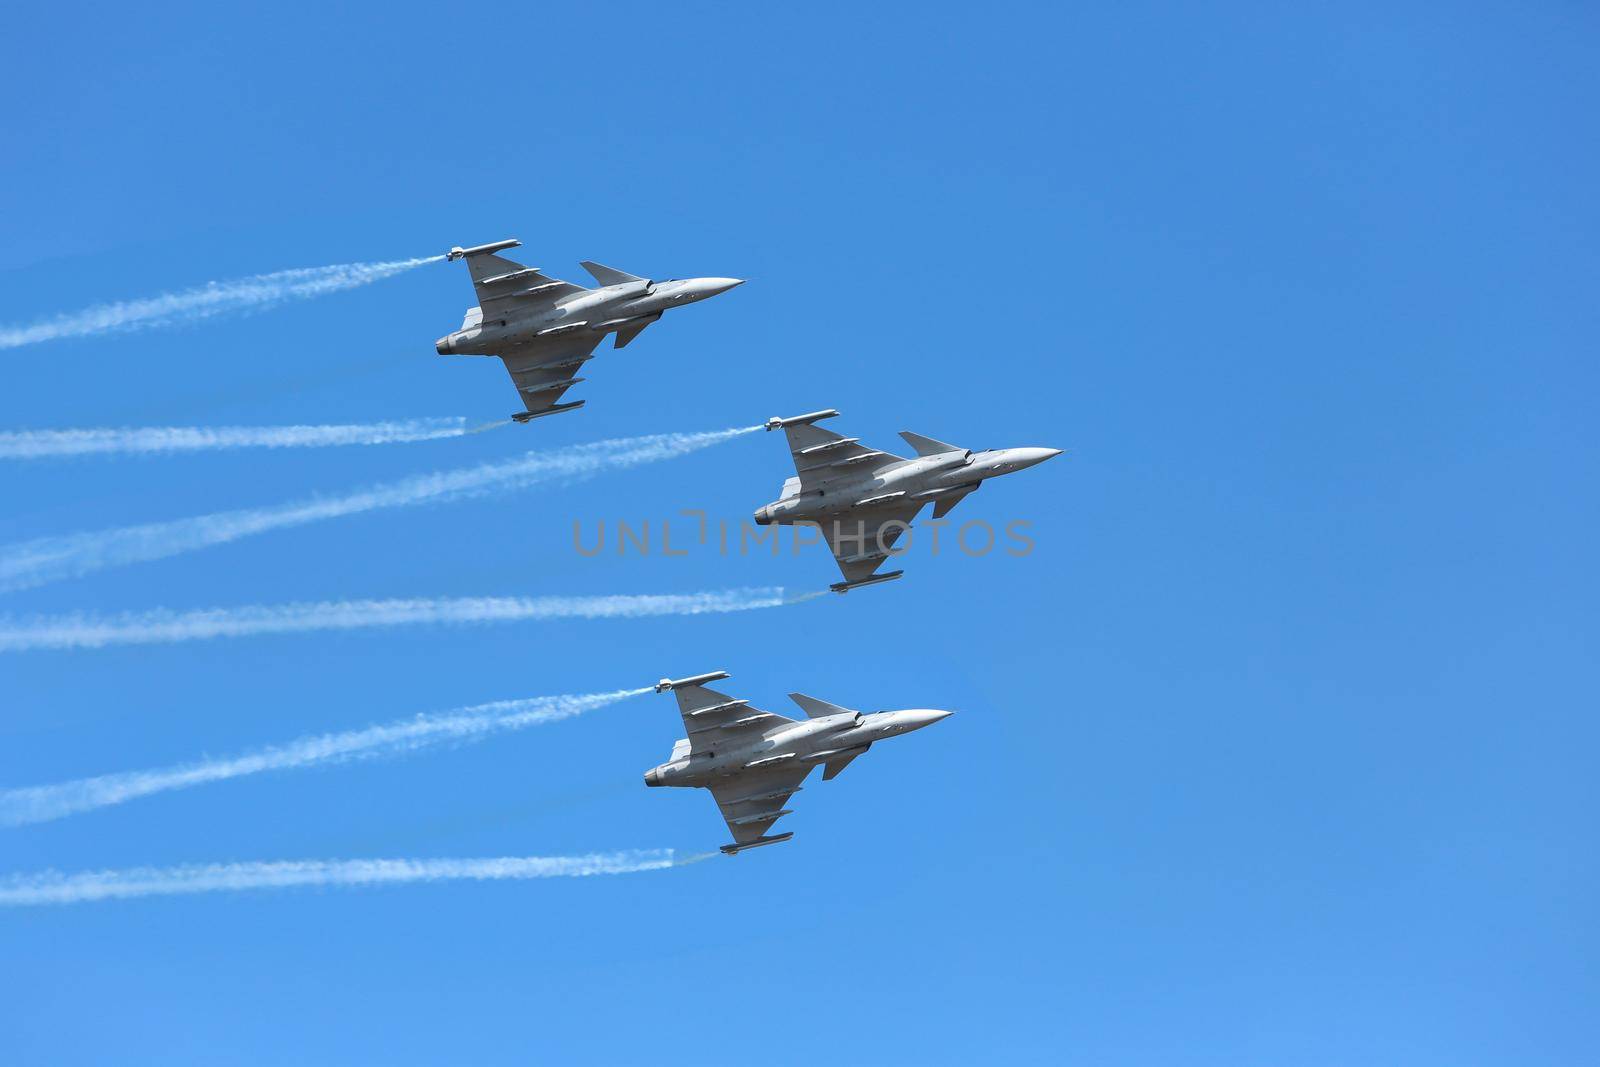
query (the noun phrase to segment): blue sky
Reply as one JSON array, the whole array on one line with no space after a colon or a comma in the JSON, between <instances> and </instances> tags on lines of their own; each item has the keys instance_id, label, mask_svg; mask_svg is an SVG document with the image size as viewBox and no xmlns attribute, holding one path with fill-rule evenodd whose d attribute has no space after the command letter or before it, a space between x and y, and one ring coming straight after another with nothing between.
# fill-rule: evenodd
<instances>
[{"instance_id":1,"label":"blue sky","mask_svg":"<svg viewBox=\"0 0 1600 1067\"><path fill-rule=\"evenodd\" d=\"M715 429L831 405L838 429L887 447L901 428L976 447L1048 444L1070 455L987 488L955 516L1031 522L1037 548L1026 558L912 555L895 585L744 616L394 630L6 656L0 662L0 785L27 785L174 762L491 700L634 686L663 675L729 669L729 689L777 711L792 688L862 709L944 706L959 713L797 796L790 844L674 870L606 878L169 897L0 913L0 1051L7 1062L779 1062L1592 1064L1596 1057L1596 439L1596 16L1579 5L1114 5L809 5L787 11L686 4L442 9L385 3L306 14L277 6L18 9L0 48L9 165L0 172L0 323L280 268L420 255L516 235L529 262L578 281L581 258L653 276L733 275L751 284L670 318L590 365L583 412L465 439L378 448L16 463L0 468L0 543L277 502L617 435ZM644 789L640 777L680 736L671 700L646 698L450 751L223 783L4 833L3 872L305 858L512 856L720 844L725 832L705 794ZM826 555L577 558L573 521L666 519L687 503L736 520L775 496L789 466L777 436L758 434L679 460L570 485L331 521L5 596L10 617L368 597L686 592L765 584L814 589L836 578ZM349 293L188 327L4 351L0 427L278 424L506 414L515 403L499 365L432 354L472 299L461 265L440 263Z\"/></svg>"}]
</instances>

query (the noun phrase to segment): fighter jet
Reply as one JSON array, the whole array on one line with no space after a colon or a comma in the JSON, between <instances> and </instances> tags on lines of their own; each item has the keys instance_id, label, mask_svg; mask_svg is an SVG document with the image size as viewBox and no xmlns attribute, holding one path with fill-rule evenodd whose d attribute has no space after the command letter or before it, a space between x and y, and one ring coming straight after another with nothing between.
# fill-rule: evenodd
<instances>
[{"instance_id":1,"label":"fighter jet","mask_svg":"<svg viewBox=\"0 0 1600 1067\"><path fill-rule=\"evenodd\" d=\"M817 524L826 539L845 580L829 587L836 592L898 579L904 571L873 574L891 554L897 540L924 506L933 502L935 519L943 517L986 479L1030 467L1062 453L1059 449L1032 447L974 451L902 430L900 436L915 450L916 458L906 458L859 444L859 438L846 437L815 427L817 421L840 414L831 409L788 418L770 418L766 430L784 429L798 474L783 484L780 499L755 511L754 520L759 525Z\"/></svg>"},{"instance_id":2,"label":"fighter jet","mask_svg":"<svg viewBox=\"0 0 1600 1067\"><path fill-rule=\"evenodd\" d=\"M825 765L823 780L831 780L875 742L907 733L948 717L950 711L923 709L864 714L795 692L789 696L808 716L803 721L756 709L744 701L704 687L704 683L730 677L721 671L675 680L662 678L655 686L656 692L674 690L688 737L677 741L668 761L644 773L646 786L709 788L735 841L719 847L725 855L789 840L793 832L765 835L775 820L792 812L782 807L818 763Z\"/></svg>"},{"instance_id":3,"label":"fighter jet","mask_svg":"<svg viewBox=\"0 0 1600 1067\"><path fill-rule=\"evenodd\" d=\"M615 333L615 348L622 349L668 309L705 299L743 284L741 279L711 277L654 281L585 260L581 264L600 284L595 290L557 279L494 253L521 245L515 238L470 248L452 247L446 258L466 260L479 305L468 309L460 329L436 341L439 355L494 355L503 360L527 410L510 416L518 422L580 408L585 402L557 403L566 390L585 379L574 376L607 333Z\"/></svg>"}]
</instances>

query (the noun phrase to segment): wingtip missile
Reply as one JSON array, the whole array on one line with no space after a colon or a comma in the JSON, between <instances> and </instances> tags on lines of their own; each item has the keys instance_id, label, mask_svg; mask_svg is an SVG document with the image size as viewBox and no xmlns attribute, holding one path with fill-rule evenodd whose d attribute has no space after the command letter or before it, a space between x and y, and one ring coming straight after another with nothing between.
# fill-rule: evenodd
<instances>
[{"instance_id":1,"label":"wingtip missile","mask_svg":"<svg viewBox=\"0 0 1600 1067\"><path fill-rule=\"evenodd\" d=\"M516 423L523 424L535 419L578 409L585 405L585 399L564 404L558 404L537 412L526 411L514 413L509 417Z\"/></svg>"},{"instance_id":2,"label":"wingtip missile","mask_svg":"<svg viewBox=\"0 0 1600 1067\"><path fill-rule=\"evenodd\" d=\"M895 571L858 580L834 583L829 588L836 593L843 594L853 589L882 583L898 579L904 574L903 570Z\"/></svg>"},{"instance_id":3,"label":"wingtip missile","mask_svg":"<svg viewBox=\"0 0 1600 1067\"><path fill-rule=\"evenodd\" d=\"M659 693L683 687L698 685L730 677L727 671L715 671L708 673L676 680L665 678L660 679L654 687L654 692Z\"/></svg>"},{"instance_id":4,"label":"wingtip missile","mask_svg":"<svg viewBox=\"0 0 1600 1067\"><path fill-rule=\"evenodd\" d=\"M516 239L507 239L502 241L466 248L456 246L450 249L446 256L447 260L452 261L470 256L489 253L520 246L520 241Z\"/></svg>"},{"instance_id":5,"label":"wingtip missile","mask_svg":"<svg viewBox=\"0 0 1600 1067\"><path fill-rule=\"evenodd\" d=\"M765 836L746 843L731 843L720 846L720 850L723 854L731 856L748 849L785 842L792 838L794 832L786 832L781 834Z\"/></svg>"},{"instance_id":6,"label":"wingtip missile","mask_svg":"<svg viewBox=\"0 0 1600 1067\"><path fill-rule=\"evenodd\" d=\"M841 414L835 409L826 409L806 414L787 418L779 417L771 417L765 424L765 430L770 431L792 425L809 424L823 419L835 417Z\"/></svg>"}]
</instances>

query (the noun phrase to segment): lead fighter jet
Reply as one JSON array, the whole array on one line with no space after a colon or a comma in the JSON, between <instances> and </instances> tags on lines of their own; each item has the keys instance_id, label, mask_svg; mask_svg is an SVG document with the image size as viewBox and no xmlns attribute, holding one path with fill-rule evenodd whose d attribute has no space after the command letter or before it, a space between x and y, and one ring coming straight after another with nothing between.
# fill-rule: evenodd
<instances>
[{"instance_id":1,"label":"lead fighter jet","mask_svg":"<svg viewBox=\"0 0 1600 1067\"><path fill-rule=\"evenodd\" d=\"M906 733L949 717L950 711L920 709L864 714L795 692L789 696L808 716L802 721L755 709L747 702L704 687L704 683L730 677L721 671L677 680L663 679L655 686L656 692L674 691L688 736L676 742L669 760L644 774L646 786L709 788L735 840L720 849L730 856L746 849L788 841L793 832L766 835L775 820L790 813L783 805L818 763L826 765L823 780L831 780L876 741Z\"/></svg>"},{"instance_id":2,"label":"lead fighter jet","mask_svg":"<svg viewBox=\"0 0 1600 1067\"><path fill-rule=\"evenodd\" d=\"M653 281L586 260L581 264L600 284L595 290L557 279L494 253L521 245L514 239L468 248L454 247L447 255L448 260L465 259L479 302L467 311L461 328L435 342L438 354L495 355L503 360L527 410L512 415L517 422L576 409L585 402L557 403L566 390L585 379L574 376L607 333L616 334L615 348L622 349L669 308L702 300L743 284L740 279L714 277Z\"/></svg>"},{"instance_id":3,"label":"lead fighter jet","mask_svg":"<svg viewBox=\"0 0 1600 1067\"><path fill-rule=\"evenodd\" d=\"M846 437L815 427L816 422L840 414L831 409L788 418L770 418L766 430L784 429L798 474L784 483L780 499L755 511L754 520L759 525L815 524L822 530L845 580L829 587L836 592L897 579L904 571L873 575L891 554L896 541L924 506L934 503L934 519L942 518L986 479L1030 467L1062 453L1058 449L1031 447L973 451L906 431L899 434L917 454L910 459L862 445L856 437Z\"/></svg>"}]
</instances>

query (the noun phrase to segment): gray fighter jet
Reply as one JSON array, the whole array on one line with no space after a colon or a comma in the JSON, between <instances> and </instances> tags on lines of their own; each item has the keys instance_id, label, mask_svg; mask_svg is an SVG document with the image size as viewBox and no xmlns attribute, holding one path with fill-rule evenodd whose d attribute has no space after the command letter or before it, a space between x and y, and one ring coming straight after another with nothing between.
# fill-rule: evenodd
<instances>
[{"instance_id":1,"label":"gray fighter jet","mask_svg":"<svg viewBox=\"0 0 1600 1067\"><path fill-rule=\"evenodd\" d=\"M671 689L675 693L688 737L676 742L669 760L644 774L645 785L709 788L735 840L720 847L725 855L789 840L793 832L765 835L775 820L792 812L782 807L818 763L826 765L822 780L830 780L877 741L907 733L950 716L950 711L919 709L864 714L795 692L789 696L808 716L802 721L753 708L747 702L704 687L704 683L730 677L721 671L677 680L663 679L654 687L658 693Z\"/></svg>"},{"instance_id":2,"label":"gray fighter jet","mask_svg":"<svg viewBox=\"0 0 1600 1067\"><path fill-rule=\"evenodd\" d=\"M479 304L468 309L461 328L435 342L439 355L495 355L503 360L527 410L511 416L518 422L580 408L585 402L557 403L566 390L585 379L574 376L607 333L615 333L615 348L623 348L668 309L717 295L743 283L740 279L714 277L654 281L585 260L581 264L600 284L595 290L558 279L493 253L520 245L513 239L470 248L454 247L447 255L448 260L466 259Z\"/></svg>"},{"instance_id":3,"label":"gray fighter jet","mask_svg":"<svg viewBox=\"0 0 1600 1067\"><path fill-rule=\"evenodd\" d=\"M897 579L904 571L873 574L891 554L895 543L924 506L933 502L935 519L943 517L986 479L1030 467L1062 453L1057 449L1030 447L973 451L906 431L899 434L916 452L916 458L905 458L860 444L858 438L846 437L815 427L814 422L840 414L831 409L788 418L771 418L765 429L784 429L798 474L783 485L780 499L754 512L757 525L817 524L826 539L845 580L830 586L836 592Z\"/></svg>"}]
</instances>

